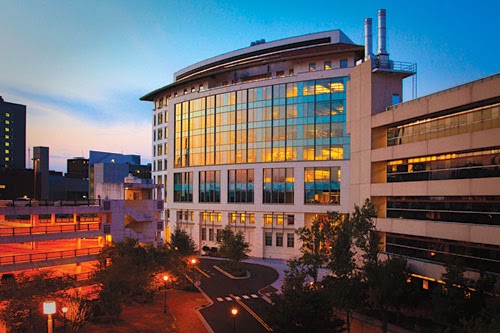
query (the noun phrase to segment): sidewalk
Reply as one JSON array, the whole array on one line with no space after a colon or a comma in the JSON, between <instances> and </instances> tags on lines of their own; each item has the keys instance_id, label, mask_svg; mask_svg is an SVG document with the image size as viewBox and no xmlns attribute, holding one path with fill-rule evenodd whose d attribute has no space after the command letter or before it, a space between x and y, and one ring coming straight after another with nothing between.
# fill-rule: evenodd
<instances>
[{"instance_id":1,"label":"sidewalk","mask_svg":"<svg viewBox=\"0 0 500 333\"><path fill-rule=\"evenodd\" d=\"M158 292L155 296L154 302L150 304L134 304L124 307L121 317L121 321L116 324L88 323L82 328L80 332L85 333L187 333L194 332L207 333L208 331L197 314L195 309L209 302L198 292L191 292L171 289L167 291L167 314L163 314L164 296L163 291Z\"/></svg>"}]
</instances>

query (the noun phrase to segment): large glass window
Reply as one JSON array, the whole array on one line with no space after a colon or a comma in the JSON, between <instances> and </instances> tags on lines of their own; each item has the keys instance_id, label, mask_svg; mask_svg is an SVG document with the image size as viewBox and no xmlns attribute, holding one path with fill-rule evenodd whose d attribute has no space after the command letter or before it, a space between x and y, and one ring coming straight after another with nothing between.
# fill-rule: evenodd
<instances>
[{"instance_id":1,"label":"large glass window","mask_svg":"<svg viewBox=\"0 0 500 333\"><path fill-rule=\"evenodd\" d=\"M416 121L387 129L387 146L391 146L427 140L444 137L488 129L500 127L500 103L494 104L452 114L426 119Z\"/></svg>"},{"instance_id":2,"label":"large glass window","mask_svg":"<svg viewBox=\"0 0 500 333\"><path fill-rule=\"evenodd\" d=\"M305 168L304 183L304 199L306 204L340 204L340 190L341 172L340 167L324 167L322 168Z\"/></svg>"},{"instance_id":3,"label":"large glass window","mask_svg":"<svg viewBox=\"0 0 500 333\"><path fill-rule=\"evenodd\" d=\"M274 168L272 169L263 169L264 176L263 179L263 203L286 204L294 204L294 168Z\"/></svg>"},{"instance_id":4,"label":"large glass window","mask_svg":"<svg viewBox=\"0 0 500 333\"><path fill-rule=\"evenodd\" d=\"M220 170L214 170L210 171L200 171L199 176L199 202L220 202Z\"/></svg>"},{"instance_id":5,"label":"large glass window","mask_svg":"<svg viewBox=\"0 0 500 333\"><path fill-rule=\"evenodd\" d=\"M176 104L175 108L175 156L174 167L261 162L286 161L349 159L349 138L345 130L345 86L348 78L323 79L261 87L204 97Z\"/></svg>"},{"instance_id":6,"label":"large glass window","mask_svg":"<svg viewBox=\"0 0 500 333\"><path fill-rule=\"evenodd\" d=\"M500 149L490 149L481 151L443 154L442 155L426 156L407 159L389 161L387 164L387 182L425 181L432 180L458 179L473 178L500 177Z\"/></svg>"},{"instance_id":7,"label":"large glass window","mask_svg":"<svg viewBox=\"0 0 500 333\"><path fill-rule=\"evenodd\" d=\"M240 170L228 170L228 202L233 203L254 203L254 169L242 169Z\"/></svg>"},{"instance_id":8,"label":"large glass window","mask_svg":"<svg viewBox=\"0 0 500 333\"><path fill-rule=\"evenodd\" d=\"M174 173L174 202L193 202L193 172L184 172L182 173Z\"/></svg>"},{"instance_id":9,"label":"large glass window","mask_svg":"<svg viewBox=\"0 0 500 333\"><path fill-rule=\"evenodd\" d=\"M444 197L425 197L388 197L387 202L387 217L392 218L396 218L450 222L481 224L494 225L500 225L500 196L487 196L483 197L475 196L462 197L458 196Z\"/></svg>"},{"instance_id":10,"label":"large glass window","mask_svg":"<svg viewBox=\"0 0 500 333\"><path fill-rule=\"evenodd\" d=\"M386 252L421 259L443 263L452 262L458 260L466 267L478 270L500 273L500 246L440 239L406 235L388 233L386 237Z\"/></svg>"}]
</instances>

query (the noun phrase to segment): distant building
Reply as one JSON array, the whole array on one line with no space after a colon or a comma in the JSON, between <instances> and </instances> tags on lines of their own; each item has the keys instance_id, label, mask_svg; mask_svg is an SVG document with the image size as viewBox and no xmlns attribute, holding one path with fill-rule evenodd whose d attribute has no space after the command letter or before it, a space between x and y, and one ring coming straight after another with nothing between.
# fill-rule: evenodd
<instances>
[{"instance_id":1,"label":"distant building","mask_svg":"<svg viewBox=\"0 0 500 333\"><path fill-rule=\"evenodd\" d=\"M0 136L2 144L0 148L0 170L8 168L21 169L25 169L26 157L26 106L24 105L7 102L0 96Z\"/></svg>"},{"instance_id":2,"label":"distant building","mask_svg":"<svg viewBox=\"0 0 500 333\"><path fill-rule=\"evenodd\" d=\"M75 158L67 160L67 172L65 176L68 178L81 179L89 179L89 159L88 159L81 157L75 157Z\"/></svg>"},{"instance_id":3,"label":"distant building","mask_svg":"<svg viewBox=\"0 0 500 333\"><path fill-rule=\"evenodd\" d=\"M141 157L138 155L127 155L116 153L93 151L89 151L90 198L93 199L97 198L95 191L96 184L101 183L122 183L124 178L131 174L137 178L146 179L151 179L151 165L141 165Z\"/></svg>"}]
</instances>

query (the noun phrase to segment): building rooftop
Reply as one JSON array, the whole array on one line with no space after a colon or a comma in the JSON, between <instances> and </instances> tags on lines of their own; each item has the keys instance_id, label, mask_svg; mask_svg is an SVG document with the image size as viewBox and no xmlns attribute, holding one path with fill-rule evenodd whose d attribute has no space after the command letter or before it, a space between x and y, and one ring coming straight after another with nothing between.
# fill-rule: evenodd
<instances>
[{"instance_id":1,"label":"building rooftop","mask_svg":"<svg viewBox=\"0 0 500 333\"><path fill-rule=\"evenodd\" d=\"M358 52L361 57L365 47L353 43L340 29L323 32L310 34L268 42L259 41L258 43L254 43L250 46L207 59L184 68L174 74L174 82L151 92L140 98L140 100L147 101L151 101L160 94L168 90L187 83L222 72L228 71L275 61L284 61L302 57L306 55L310 57L329 53L353 51Z\"/></svg>"}]
</instances>

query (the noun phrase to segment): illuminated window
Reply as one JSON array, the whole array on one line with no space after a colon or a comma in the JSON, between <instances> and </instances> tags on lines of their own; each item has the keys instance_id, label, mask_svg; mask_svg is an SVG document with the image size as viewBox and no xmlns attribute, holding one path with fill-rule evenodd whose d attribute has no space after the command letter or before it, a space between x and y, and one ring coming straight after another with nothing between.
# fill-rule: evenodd
<instances>
[{"instance_id":1,"label":"illuminated window","mask_svg":"<svg viewBox=\"0 0 500 333\"><path fill-rule=\"evenodd\" d=\"M10 113L5 113L6 118L7 117L10 117Z\"/></svg>"},{"instance_id":2,"label":"illuminated window","mask_svg":"<svg viewBox=\"0 0 500 333\"><path fill-rule=\"evenodd\" d=\"M324 70L331 70L332 68L332 62L330 61L325 61L324 64Z\"/></svg>"},{"instance_id":3,"label":"illuminated window","mask_svg":"<svg viewBox=\"0 0 500 333\"><path fill-rule=\"evenodd\" d=\"M7 149L5 149L5 154L9 154L11 152Z\"/></svg>"},{"instance_id":4,"label":"illuminated window","mask_svg":"<svg viewBox=\"0 0 500 333\"><path fill-rule=\"evenodd\" d=\"M5 146L8 146L6 147L10 146L10 143L9 142L5 142Z\"/></svg>"},{"instance_id":5,"label":"illuminated window","mask_svg":"<svg viewBox=\"0 0 500 333\"><path fill-rule=\"evenodd\" d=\"M5 127L5 132L9 132L10 130L11 129L7 127L6 129Z\"/></svg>"},{"instance_id":6,"label":"illuminated window","mask_svg":"<svg viewBox=\"0 0 500 333\"><path fill-rule=\"evenodd\" d=\"M316 71L316 63L310 63L309 66L309 72L313 72Z\"/></svg>"},{"instance_id":7,"label":"illuminated window","mask_svg":"<svg viewBox=\"0 0 500 333\"><path fill-rule=\"evenodd\" d=\"M204 91L204 85L199 85L199 89L200 93L202 91Z\"/></svg>"},{"instance_id":8,"label":"illuminated window","mask_svg":"<svg viewBox=\"0 0 500 333\"><path fill-rule=\"evenodd\" d=\"M5 124L10 124L10 121L9 120L5 120Z\"/></svg>"},{"instance_id":9,"label":"illuminated window","mask_svg":"<svg viewBox=\"0 0 500 333\"><path fill-rule=\"evenodd\" d=\"M5 137L5 139L10 139L10 136L6 134Z\"/></svg>"},{"instance_id":10,"label":"illuminated window","mask_svg":"<svg viewBox=\"0 0 500 333\"><path fill-rule=\"evenodd\" d=\"M325 167L323 168L305 168L304 181L304 200L306 204L340 204L340 167Z\"/></svg>"},{"instance_id":11,"label":"illuminated window","mask_svg":"<svg viewBox=\"0 0 500 333\"><path fill-rule=\"evenodd\" d=\"M294 69L292 68L293 69L289 69L289 76L293 76L294 74Z\"/></svg>"}]
</instances>

